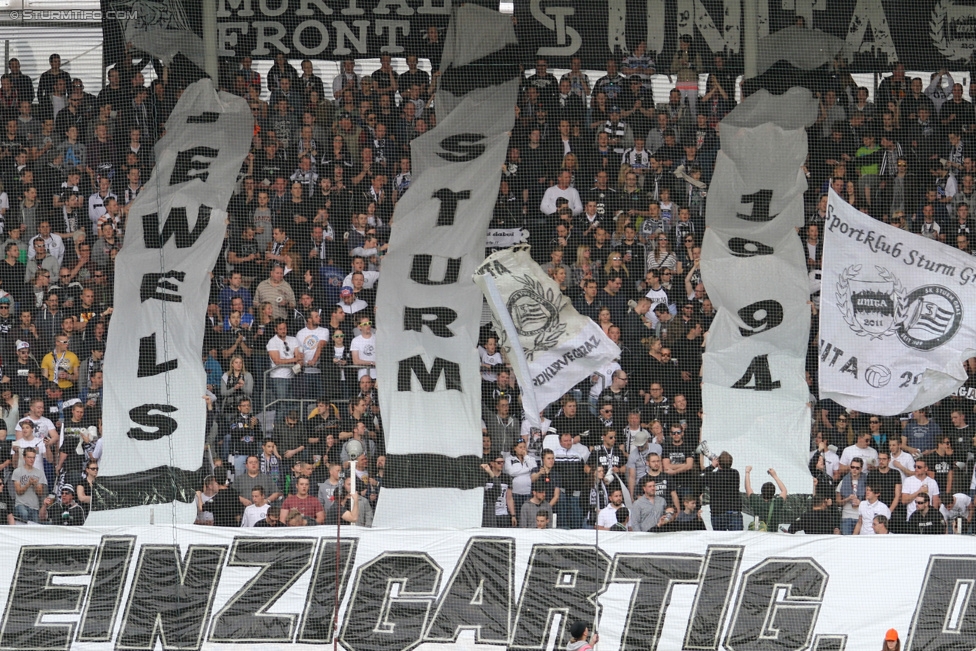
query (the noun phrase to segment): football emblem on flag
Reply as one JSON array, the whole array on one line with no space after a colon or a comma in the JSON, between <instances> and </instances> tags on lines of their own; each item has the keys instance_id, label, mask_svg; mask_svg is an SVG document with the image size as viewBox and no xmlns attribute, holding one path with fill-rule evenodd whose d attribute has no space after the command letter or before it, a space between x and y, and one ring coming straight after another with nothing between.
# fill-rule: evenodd
<instances>
[{"instance_id":1,"label":"football emblem on flag","mask_svg":"<svg viewBox=\"0 0 976 651\"><path fill-rule=\"evenodd\" d=\"M883 388L890 382L891 376L890 370L884 365L877 364L867 368L864 375L865 381L871 386L875 388Z\"/></svg>"}]
</instances>

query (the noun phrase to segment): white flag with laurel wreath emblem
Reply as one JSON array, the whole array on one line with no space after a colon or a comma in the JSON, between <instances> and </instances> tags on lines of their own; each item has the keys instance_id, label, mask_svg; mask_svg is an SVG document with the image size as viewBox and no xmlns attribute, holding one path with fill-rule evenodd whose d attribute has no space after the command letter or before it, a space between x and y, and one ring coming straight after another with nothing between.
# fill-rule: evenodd
<instances>
[{"instance_id":1,"label":"white flag with laurel wreath emblem","mask_svg":"<svg viewBox=\"0 0 976 651\"><path fill-rule=\"evenodd\" d=\"M539 411L559 399L579 382L597 372L622 354L620 349L593 320L578 313L557 285L529 255L527 248L517 247L499 251L489 256L474 274L473 279L485 295L492 312L495 331L499 336L499 344L512 366L523 392L522 401L527 420L535 427Z\"/></svg>"},{"instance_id":2,"label":"white flag with laurel wreath emblem","mask_svg":"<svg viewBox=\"0 0 976 651\"><path fill-rule=\"evenodd\" d=\"M882 223L856 210L831 191L824 240L820 318L819 369L820 394L854 410L881 415L895 415L930 405L957 390L968 378L963 362L976 353L976 257L946 245Z\"/></svg>"}]
</instances>

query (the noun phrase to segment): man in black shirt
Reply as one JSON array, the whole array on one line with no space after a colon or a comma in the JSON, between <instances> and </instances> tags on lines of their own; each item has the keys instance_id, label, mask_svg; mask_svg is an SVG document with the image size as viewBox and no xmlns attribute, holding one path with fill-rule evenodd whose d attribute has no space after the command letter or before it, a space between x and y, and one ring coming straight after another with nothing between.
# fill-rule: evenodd
<instances>
[{"instance_id":1,"label":"man in black shirt","mask_svg":"<svg viewBox=\"0 0 976 651\"><path fill-rule=\"evenodd\" d=\"M676 509L680 508L680 498L689 493L695 493L698 477L695 468L695 444L684 440L684 433L680 426L673 424L670 428L670 435L662 445L663 451L662 456L664 471L671 478L672 490L676 491L679 498Z\"/></svg>"},{"instance_id":2,"label":"man in black shirt","mask_svg":"<svg viewBox=\"0 0 976 651\"><path fill-rule=\"evenodd\" d=\"M819 495L814 495L812 499L812 509L806 512L790 525L789 533L794 534L800 532L808 534L840 534L839 521L836 511L829 510L826 499Z\"/></svg>"},{"instance_id":3,"label":"man in black shirt","mask_svg":"<svg viewBox=\"0 0 976 651\"><path fill-rule=\"evenodd\" d=\"M878 468L871 471L871 481L877 489L880 500L889 507L892 514L896 512L896 508L901 502L901 472L890 468L890 453L886 450L879 450L878 457Z\"/></svg>"},{"instance_id":4,"label":"man in black shirt","mask_svg":"<svg viewBox=\"0 0 976 651\"><path fill-rule=\"evenodd\" d=\"M596 423L589 415L588 410L579 411L577 402L574 397L568 396L563 399L561 414L553 418L552 425L560 435L567 433L572 435L574 443L581 443L587 447L591 447L600 443L602 435L602 428L598 428Z\"/></svg>"},{"instance_id":5,"label":"man in black shirt","mask_svg":"<svg viewBox=\"0 0 976 651\"><path fill-rule=\"evenodd\" d=\"M908 520L907 529L908 533L926 534L944 534L946 530L945 522L938 509L931 508L929 495L925 493L920 493L915 497L916 510Z\"/></svg>"},{"instance_id":6,"label":"man in black shirt","mask_svg":"<svg viewBox=\"0 0 976 651\"><path fill-rule=\"evenodd\" d=\"M741 511L740 478L738 471L732 468L733 458L728 452L724 451L711 460L711 466L705 469L701 474L702 485L709 487L712 528L717 531L741 531L743 527ZM678 426L673 426L674 431L678 431Z\"/></svg>"}]
</instances>

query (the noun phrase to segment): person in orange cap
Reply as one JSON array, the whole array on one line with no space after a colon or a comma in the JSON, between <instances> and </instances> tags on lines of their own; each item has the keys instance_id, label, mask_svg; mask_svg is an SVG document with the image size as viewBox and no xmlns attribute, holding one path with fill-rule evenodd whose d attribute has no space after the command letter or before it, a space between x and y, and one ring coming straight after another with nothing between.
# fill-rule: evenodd
<instances>
[{"instance_id":1,"label":"person in orange cap","mask_svg":"<svg viewBox=\"0 0 976 651\"><path fill-rule=\"evenodd\" d=\"M901 651L901 646L898 633L896 629L892 628L887 631L885 635L885 641L883 645L882 651Z\"/></svg>"}]
</instances>

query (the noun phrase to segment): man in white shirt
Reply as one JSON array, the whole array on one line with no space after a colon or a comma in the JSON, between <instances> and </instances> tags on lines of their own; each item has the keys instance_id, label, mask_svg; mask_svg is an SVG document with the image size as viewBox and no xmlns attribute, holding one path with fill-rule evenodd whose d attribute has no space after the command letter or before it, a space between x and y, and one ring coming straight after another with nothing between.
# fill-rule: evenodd
<instances>
[{"instance_id":1,"label":"man in white shirt","mask_svg":"<svg viewBox=\"0 0 976 651\"><path fill-rule=\"evenodd\" d=\"M350 349L354 365L367 367L358 369L358 378L368 374L375 380L376 378L375 357L375 337L371 328L371 321L367 318L363 318L358 323L360 334L351 341Z\"/></svg>"},{"instance_id":2,"label":"man in white shirt","mask_svg":"<svg viewBox=\"0 0 976 651\"><path fill-rule=\"evenodd\" d=\"M845 448L840 458L840 471L843 475L847 473L852 459L857 458L863 459L867 467L865 470L876 468L878 465L878 452L869 446L873 436L869 433L865 432L859 434L855 444Z\"/></svg>"},{"instance_id":3,"label":"man in white shirt","mask_svg":"<svg viewBox=\"0 0 976 651\"><path fill-rule=\"evenodd\" d=\"M42 240L48 253L58 261L59 266L63 264L63 260L65 252L65 246L61 237L52 232L51 222L45 219L39 222L38 227L38 234L31 239L28 245L28 258L33 260L35 253L33 244L35 240Z\"/></svg>"},{"instance_id":4,"label":"man in white shirt","mask_svg":"<svg viewBox=\"0 0 976 651\"><path fill-rule=\"evenodd\" d=\"M915 462L911 454L903 450L900 438L893 438L888 441L889 446L890 466L899 471L903 482L909 477L913 475L915 470Z\"/></svg>"},{"instance_id":5,"label":"man in white shirt","mask_svg":"<svg viewBox=\"0 0 976 651\"><path fill-rule=\"evenodd\" d=\"M879 498L879 494L869 478L865 488L865 493L866 499L861 501L858 506L859 519L855 527L854 535L873 535L876 533L874 529L874 520L876 516L883 515L890 520L891 515L890 510Z\"/></svg>"},{"instance_id":6,"label":"man in white shirt","mask_svg":"<svg viewBox=\"0 0 976 651\"><path fill-rule=\"evenodd\" d=\"M373 289L376 282L379 278L381 272L373 270L366 269L366 262L363 257L357 256L352 259L352 270L343 280L342 287L352 287L352 275L358 271L362 273L364 281L363 286L364 289Z\"/></svg>"},{"instance_id":7,"label":"man in white shirt","mask_svg":"<svg viewBox=\"0 0 976 651\"><path fill-rule=\"evenodd\" d=\"M292 382L304 361L304 356L301 344L297 338L287 335L288 325L286 319L280 319L275 322L275 336L271 337L266 347L272 366L269 375L275 399L281 400L292 397ZM278 413L283 414L285 410L278 408Z\"/></svg>"},{"instance_id":8,"label":"man in white shirt","mask_svg":"<svg viewBox=\"0 0 976 651\"><path fill-rule=\"evenodd\" d=\"M906 504L906 517L910 518L916 509L915 499L921 492L929 495L932 508L939 509L941 505L940 491L937 482L927 474L928 468L927 462L922 458L915 461L915 471L913 475L905 479L902 484L902 503Z\"/></svg>"},{"instance_id":9,"label":"man in white shirt","mask_svg":"<svg viewBox=\"0 0 976 651\"><path fill-rule=\"evenodd\" d=\"M558 198L563 198L567 200L574 216L581 214L585 210L578 191L570 185L572 176L570 172L565 170L560 172L557 178L557 184L550 187L546 190L540 205L540 209L544 214L549 215L555 214L557 207L556 203Z\"/></svg>"},{"instance_id":10,"label":"man in white shirt","mask_svg":"<svg viewBox=\"0 0 976 651\"><path fill-rule=\"evenodd\" d=\"M255 486L251 492L251 505L245 508L241 521L240 527L253 527L259 522L265 519L270 506L265 497L263 486Z\"/></svg>"},{"instance_id":11,"label":"man in white shirt","mask_svg":"<svg viewBox=\"0 0 976 651\"><path fill-rule=\"evenodd\" d=\"M609 496L609 502L607 506L600 510L597 521L596 529L601 530L608 530L617 523L616 512L623 504L623 495L621 489L617 488L612 490Z\"/></svg>"},{"instance_id":12,"label":"man in white shirt","mask_svg":"<svg viewBox=\"0 0 976 651\"><path fill-rule=\"evenodd\" d=\"M300 343L304 356L302 380L302 394L305 398L316 399L322 396L322 374L320 366L320 358L323 348L329 343L329 330L321 326L321 310L309 310L306 316L306 327L296 332L296 338Z\"/></svg>"}]
</instances>

